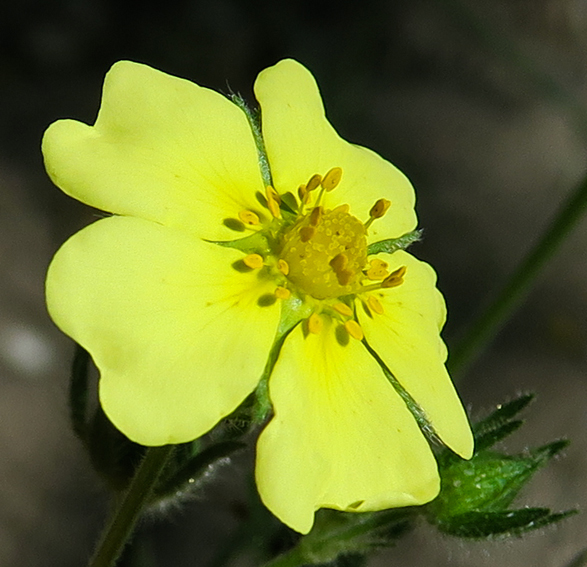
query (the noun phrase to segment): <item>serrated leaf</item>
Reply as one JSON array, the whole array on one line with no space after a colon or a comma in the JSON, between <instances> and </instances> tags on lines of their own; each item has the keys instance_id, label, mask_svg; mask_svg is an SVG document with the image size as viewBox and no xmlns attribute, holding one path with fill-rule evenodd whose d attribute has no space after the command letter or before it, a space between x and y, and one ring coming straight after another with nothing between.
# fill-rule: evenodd
<instances>
[{"instance_id":1,"label":"serrated leaf","mask_svg":"<svg viewBox=\"0 0 587 567\"><path fill-rule=\"evenodd\" d=\"M521 420L516 420L512 421L506 422L500 426L478 434L475 438L475 450L478 452L482 451L491 447L517 430L524 422Z\"/></svg>"},{"instance_id":2,"label":"serrated leaf","mask_svg":"<svg viewBox=\"0 0 587 567\"><path fill-rule=\"evenodd\" d=\"M496 429L500 427L505 423L511 420L527 406L531 403L534 398L534 394L524 394L513 400L497 407L490 415L474 424L472 428L475 435L482 435L488 432Z\"/></svg>"}]
</instances>

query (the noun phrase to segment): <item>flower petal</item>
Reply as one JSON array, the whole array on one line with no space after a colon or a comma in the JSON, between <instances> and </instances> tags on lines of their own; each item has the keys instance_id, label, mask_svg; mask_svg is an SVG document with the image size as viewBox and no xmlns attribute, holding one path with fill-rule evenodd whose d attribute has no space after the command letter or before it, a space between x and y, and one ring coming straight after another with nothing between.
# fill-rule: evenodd
<instances>
[{"instance_id":1,"label":"flower petal","mask_svg":"<svg viewBox=\"0 0 587 567\"><path fill-rule=\"evenodd\" d=\"M370 511L393 507L422 504L434 498L439 491L439 479L435 460L424 437L406 406L385 377L380 367L359 341L352 339L344 347L337 342L332 323L325 322L325 327L319 335L311 334L305 337L300 324L287 338L270 380L270 393L275 415L258 440L256 474L258 487L263 502L280 520L301 533L306 533L312 528L314 511L321 507L352 511Z\"/></svg>"},{"instance_id":2,"label":"flower petal","mask_svg":"<svg viewBox=\"0 0 587 567\"><path fill-rule=\"evenodd\" d=\"M47 280L47 300L50 313L57 325L89 351L100 371L100 399L106 413L116 426L132 440L145 445L157 445L186 442L207 432L223 417L232 412L255 387L263 371L279 318L279 306L258 307L259 296L270 291L270 284L258 277L258 272L241 273L230 266L243 255L238 251L199 241L181 232L145 220L126 217L111 217L94 223L69 239L57 253L49 269Z\"/></svg>"},{"instance_id":3,"label":"flower petal","mask_svg":"<svg viewBox=\"0 0 587 567\"><path fill-rule=\"evenodd\" d=\"M398 237L414 229L416 225L414 206L415 198L413 188L407 179L398 169L371 150L347 142L341 138L326 119L322 102L316 82L310 72L294 60L284 60L260 73L255 84L255 93L262 110L262 129L275 187L279 192L296 191L300 184L306 183L313 174L324 174L333 167L342 167L343 175L339 186L325 196L327 207L333 208L341 204L349 204L353 215L365 222L369 217L369 210L379 198L391 200L392 206L385 216L374 223L369 231L370 241Z\"/></svg>"},{"instance_id":4,"label":"flower petal","mask_svg":"<svg viewBox=\"0 0 587 567\"><path fill-rule=\"evenodd\" d=\"M368 316L362 308L357 309L359 321L364 330L366 340L378 354L400 383L423 409L438 435L447 446L464 458L471 458L473 450L473 438L465 412L445 367L446 348L439 334L446 317L444 302L440 293L435 287L436 275L430 266L401 250L391 255L385 254L377 256L388 262L390 272L404 265L407 269L402 285L376 292L376 296L383 307L384 313Z\"/></svg>"},{"instance_id":5,"label":"flower petal","mask_svg":"<svg viewBox=\"0 0 587 567\"><path fill-rule=\"evenodd\" d=\"M218 93L137 63L122 60L114 65L105 78L101 107L95 125L91 126L72 120L61 120L48 127L43 140L43 151L47 170L55 184L68 194L85 203L109 212L140 217L185 230L211 240L233 239L239 235L222 224L224 218L235 218L239 211L260 209L254 192L264 190L254 140L245 115L238 107Z\"/></svg>"}]
</instances>

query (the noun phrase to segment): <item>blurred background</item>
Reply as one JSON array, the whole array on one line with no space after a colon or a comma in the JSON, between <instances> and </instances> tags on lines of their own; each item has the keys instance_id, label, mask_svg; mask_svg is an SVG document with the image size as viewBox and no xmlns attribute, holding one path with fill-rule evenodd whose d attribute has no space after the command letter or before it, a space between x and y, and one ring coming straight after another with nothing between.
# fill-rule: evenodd
<instances>
[{"instance_id":1,"label":"blurred background","mask_svg":"<svg viewBox=\"0 0 587 567\"><path fill-rule=\"evenodd\" d=\"M351 2L247 0L182 0L173 2L99 0L3 1L0 13L0 565L4 567L84 566L108 511L108 496L68 424L67 387L73 344L51 324L44 307L43 278L52 254L67 237L95 219L95 212L59 193L44 173L39 147L43 130L55 119L69 117L92 123L96 117L104 73L118 59L133 59L218 90L240 92L250 100L255 74L284 57L295 57L312 71L320 85L330 121L344 138L372 148L405 171L417 190L419 219L426 238L411 251L434 265L450 312L444 338L454 346L477 310L520 261L587 170L587 2L583 0L412 0ZM517 504L547 506L557 511L587 504L587 225L581 222L541 275L526 301L461 381L460 392L473 417L520 392L537 392L537 400L527 413L527 425L505 444L513 452L566 436L573 441L563 456L538 474ZM369 566L507 566L563 567L587 544L585 516L576 516L555 527L510 542L466 543L445 537L424 525L391 550L371 557ZM145 525L154 561L144 565L207 566L236 528L246 486L238 474L229 469L183 510L170 511L165 521Z\"/></svg>"}]
</instances>

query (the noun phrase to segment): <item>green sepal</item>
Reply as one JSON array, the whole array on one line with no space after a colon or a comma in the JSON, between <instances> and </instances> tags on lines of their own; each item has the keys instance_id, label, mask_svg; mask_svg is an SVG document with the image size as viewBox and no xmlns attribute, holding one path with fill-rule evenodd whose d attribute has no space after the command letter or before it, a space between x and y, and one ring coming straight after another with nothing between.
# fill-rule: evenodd
<instances>
[{"instance_id":1,"label":"green sepal","mask_svg":"<svg viewBox=\"0 0 587 567\"><path fill-rule=\"evenodd\" d=\"M310 316L312 309L308 304L295 296L291 296L289 299L281 301L281 313L280 320L274 341L271 349L262 375L255 392L256 402L253 411L253 422L260 423L264 422L272 411L272 406L269 395L269 379L279 356L282 346L290 332L304 319Z\"/></svg>"},{"instance_id":2,"label":"green sepal","mask_svg":"<svg viewBox=\"0 0 587 567\"><path fill-rule=\"evenodd\" d=\"M519 537L530 531L536 530L555 523L575 514L577 510L571 510L559 513L553 513L547 508L525 508L511 511L507 510L486 512L482 511L472 511L451 517L438 526L441 531L456 537L476 539Z\"/></svg>"},{"instance_id":3,"label":"green sepal","mask_svg":"<svg viewBox=\"0 0 587 567\"><path fill-rule=\"evenodd\" d=\"M480 437L498 429L518 415L524 409L534 400L534 394L528 393L520 396L504 404L498 406L490 415L474 424L472 430L478 443Z\"/></svg>"},{"instance_id":4,"label":"green sepal","mask_svg":"<svg viewBox=\"0 0 587 567\"><path fill-rule=\"evenodd\" d=\"M391 254L392 253L399 250L404 250L414 243L421 240L423 231L421 230L415 230L405 234L398 238L383 240L369 244L367 251L369 255L381 253L382 252Z\"/></svg>"}]
</instances>

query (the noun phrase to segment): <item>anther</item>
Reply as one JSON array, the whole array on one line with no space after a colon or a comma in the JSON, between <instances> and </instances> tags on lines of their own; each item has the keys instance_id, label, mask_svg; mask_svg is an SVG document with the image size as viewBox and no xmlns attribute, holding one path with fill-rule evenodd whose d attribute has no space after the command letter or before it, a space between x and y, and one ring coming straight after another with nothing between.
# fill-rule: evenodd
<instances>
[{"instance_id":1,"label":"anther","mask_svg":"<svg viewBox=\"0 0 587 567\"><path fill-rule=\"evenodd\" d=\"M371 295L368 298L367 303L370 309L374 312L380 315L384 313L384 310L382 305L378 299L375 296Z\"/></svg>"},{"instance_id":2,"label":"anther","mask_svg":"<svg viewBox=\"0 0 587 567\"><path fill-rule=\"evenodd\" d=\"M308 319L307 318L307 323L308 331L313 334L319 334L323 327L323 322L321 317L316 313L312 313Z\"/></svg>"},{"instance_id":3,"label":"anther","mask_svg":"<svg viewBox=\"0 0 587 567\"><path fill-rule=\"evenodd\" d=\"M279 286L275 289L274 293L277 298L282 300L289 299L291 296L291 291L285 287Z\"/></svg>"},{"instance_id":4,"label":"anther","mask_svg":"<svg viewBox=\"0 0 587 567\"><path fill-rule=\"evenodd\" d=\"M358 323L353 319L352 319L345 322L344 325L345 328L349 334L351 336L357 340L361 340L365 337L362 329Z\"/></svg>"},{"instance_id":5,"label":"anther","mask_svg":"<svg viewBox=\"0 0 587 567\"><path fill-rule=\"evenodd\" d=\"M308 193L314 190L321 184L322 180L322 176L318 174L314 174L310 179L306 185L306 190Z\"/></svg>"},{"instance_id":6,"label":"anther","mask_svg":"<svg viewBox=\"0 0 587 567\"><path fill-rule=\"evenodd\" d=\"M252 211L247 210L243 210L238 213L239 219L246 225L260 225L260 220L257 214Z\"/></svg>"},{"instance_id":7,"label":"anther","mask_svg":"<svg viewBox=\"0 0 587 567\"><path fill-rule=\"evenodd\" d=\"M277 263L277 268L283 275L287 276L289 273L289 267L288 263L284 260L283 259L279 259Z\"/></svg>"},{"instance_id":8,"label":"anther","mask_svg":"<svg viewBox=\"0 0 587 567\"><path fill-rule=\"evenodd\" d=\"M342 315L350 317L354 314L352 310L347 304L340 302L333 305L333 309Z\"/></svg>"},{"instance_id":9,"label":"anther","mask_svg":"<svg viewBox=\"0 0 587 567\"><path fill-rule=\"evenodd\" d=\"M342 175L342 169L339 167L334 167L328 171L322 180L321 184L323 189L328 192L332 191L333 189L337 187L340 182Z\"/></svg>"},{"instance_id":10,"label":"anther","mask_svg":"<svg viewBox=\"0 0 587 567\"><path fill-rule=\"evenodd\" d=\"M349 284L353 276L354 275L352 271L347 269L343 269L343 270L336 272L337 279L338 283L342 286L345 286Z\"/></svg>"},{"instance_id":11,"label":"anther","mask_svg":"<svg viewBox=\"0 0 587 567\"><path fill-rule=\"evenodd\" d=\"M300 232L300 238L301 242L307 242L314 236L316 229L312 226L305 226L300 229L299 234Z\"/></svg>"},{"instance_id":12,"label":"anther","mask_svg":"<svg viewBox=\"0 0 587 567\"><path fill-rule=\"evenodd\" d=\"M314 227L318 226L323 215L324 210L322 206L318 206L313 209L311 213L310 212L309 221L310 225Z\"/></svg>"},{"instance_id":13,"label":"anther","mask_svg":"<svg viewBox=\"0 0 587 567\"><path fill-rule=\"evenodd\" d=\"M330 260L329 264L336 274L342 271L347 267L348 263L348 258L344 253L340 253Z\"/></svg>"},{"instance_id":14,"label":"anther","mask_svg":"<svg viewBox=\"0 0 587 567\"><path fill-rule=\"evenodd\" d=\"M402 266L391 273L381 284L381 288L389 288L396 287L402 284L404 280L403 279L407 269L406 266Z\"/></svg>"},{"instance_id":15,"label":"anther","mask_svg":"<svg viewBox=\"0 0 587 567\"><path fill-rule=\"evenodd\" d=\"M262 256L258 254L254 253L248 255L243 258L243 263L248 267L252 269L257 269L261 268L264 264L264 260Z\"/></svg>"},{"instance_id":16,"label":"anther","mask_svg":"<svg viewBox=\"0 0 587 567\"><path fill-rule=\"evenodd\" d=\"M281 218L280 206L281 199L279 195L272 186L266 186L266 192L267 206L274 218Z\"/></svg>"},{"instance_id":17,"label":"anther","mask_svg":"<svg viewBox=\"0 0 587 567\"><path fill-rule=\"evenodd\" d=\"M381 280L387 277L389 273L387 269L388 265L387 263L378 259L374 259L370 261L370 265L368 269L365 273L368 279L373 280Z\"/></svg>"},{"instance_id":18,"label":"anther","mask_svg":"<svg viewBox=\"0 0 587 567\"><path fill-rule=\"evenodd\" d=\"M389 208L391 204L390 200L382 199L378 199L370 210L369 214L371 218L376 219L383 217Z\"/></svg>"},{"instance_id":19,"label":"anther","mask_svg":"<svg viewBox=\"0 0 587 567\"><path fill-rule=\"evenodd\" d=\"M298 189L298 195L299 199L302 204L305 202L306 197L308 193L306 185L301 185Z\"/></svg>"},{"instance_id":20,"label":"anther","mask_svg":"<svg viewBox=\"0 0 587 567\"><path fill-rule=\"evenodd\" d=\"M332 210L333 213L337 213L348 214L350 210L350 206L347 204L341 204Z\"/></svg>"}]
</instances>

